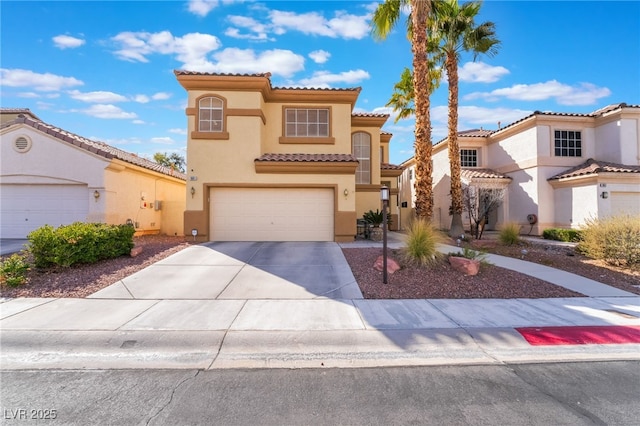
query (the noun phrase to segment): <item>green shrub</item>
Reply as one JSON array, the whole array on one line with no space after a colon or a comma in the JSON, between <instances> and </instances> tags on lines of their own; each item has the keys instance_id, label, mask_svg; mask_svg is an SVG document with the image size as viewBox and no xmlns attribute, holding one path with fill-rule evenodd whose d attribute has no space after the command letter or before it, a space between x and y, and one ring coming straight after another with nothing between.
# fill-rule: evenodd
<instances>
[{"instance_id":1,"label":"green shrub","mask_svg":"<svg viewBox=\"0 0 640 426\"><path fill-rule=\"evenodd\" d=\"M569 242L579 242L581 238L581 231L573 229L552 228L544 230L542 235L544 239L560 241Z\"/></svg>"},{"instance_id":2,"label":"green shrub","mask_svg":"<svg viewBox=\"0 0 640 426\"><path fill-rule=\"evenodd\" d=\"M640 266L640 216L623 215L598 220L592 219L587 221L581 232L581 240L578 245L577 249L588 257L602 260L612 265L631 268Z\"/></svg>"},{"instance_id":3,"label":"green shrub","mask_svg":"<svg viewBox=\"0 0 640 426\"><path fill-rule=\"evenodd\" d=\"M456 252L450 252L446 255L457 257L462 257L473 260L485 261L486 253L481 251L477 251L467 247L462 247L462 251Z\"/></svg>"},{"instance_id":4,"label":"green shrub","mask_svg":"<svg viewBox=\"0 0 640 426\"><path fill-rule=\"evenodd\" d=\"M407 234L407 244L403 251L403 256L406 262L423 266L433 264L437 262L441 257L437 249L437 245L445 240L444 235L433 227L430 223L422 219L416 219L410 224Z\"/></svg>"},{"instance_id":5,"label":"green shrub","mask_svg":"<svg viewBox=\"0 0 640 426\"><path fill-rule=\"evenodd\" d=\"M363 218L366 222L375 226L380 226L383 222L383 212L376 208L376 211L370 210L363 214ZM391 218L389 214L387 216L387 225L391 225Z\"/></svg>"},{"instance_id":6,"label":"green shrub","mask_svg":"<svg viewBox=\"0 0 640 426\"><path fill-rule=\"evenodd\" d=\"M29 264L26 260L24 255L16 253L11 255L11 256L0 261L0 282L13 287L25 284L27 281L27 273L30 268Z\"/></svg>"},{"instance_id":7,"label":"green shrub","mask_svg":"<svg viewBox=\"0 0 640 426\"><path fill-rule=\"evenodd\" d=\"M31 232L27 237L30 243L30 250L34 258L35 267L44 268L55 265L65 267L81 263L94 263L100 260L114 258L129 253L133 245L133 236L135 229L128 225L110 225L98 223L85 223L77 222L70 225L61 226L55 229L48 224Z\"/></svg>"},{"instance_id":8,"label":"green shrub","mask_svg":"<svg viewBox=\"0 0 640 426\"><path fill-rule=\"evenodd\" d=\"M502 244L507 245L513 245L517 244L520 240L520 236L519 234L520 230L520 226L514 223L506 223L502 228L499 233L499 240Z\"/></svg>"}]
</instances>

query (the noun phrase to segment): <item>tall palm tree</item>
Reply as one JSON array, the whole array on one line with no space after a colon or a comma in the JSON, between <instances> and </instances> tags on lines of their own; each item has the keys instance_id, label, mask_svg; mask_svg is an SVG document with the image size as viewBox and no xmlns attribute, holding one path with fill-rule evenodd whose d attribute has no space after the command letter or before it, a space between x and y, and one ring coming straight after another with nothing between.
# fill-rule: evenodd
<instances>
[{"instance_id":1,"label":"tall palm tree","mask_svg":"<svg viewBox=\"0 0 640 426\"><path fill-rule=\"evenodd\" d=\"M379 39L385 39L400 19L402 7L409 5L411 11L407 27L412 46L413 60L413 84L415 115L416 119L415 128L415 140L414 144L416 167L416 179L415 183L416 195L416 216L431 220L433 213L433 197L431 157L432 153L430 111L430 103L429 96L430 92L429 67L427 57L427 22L431 12L432 0L386 0L377 7L372 20L372 34Z\"/></svg>"},{"instance_id":2,"label":"tall palm tree","mask_svg":"<svg viewBox=\"0 0 640 426\"><path fill-rule=\"evenodd\" d=\"M449 233L452 237L464 233L462 222L463 200L461 176L460 151L458 141L458 67L461 51L473 53L474 61L481 53L492 57L497 53L500 42L495 35L495 24L491 22L485 22L476 26L474 20L478 14L481 6L481 2L475 1L466 3L461 6L457 0L439 0L434 3L433 12L429 24L430 34L437 47L438 51L444 56L444 64L447 74L449 88L448 103L448 150L450 166L451 184L452 221Z\"/></svg>"}]
</instances>

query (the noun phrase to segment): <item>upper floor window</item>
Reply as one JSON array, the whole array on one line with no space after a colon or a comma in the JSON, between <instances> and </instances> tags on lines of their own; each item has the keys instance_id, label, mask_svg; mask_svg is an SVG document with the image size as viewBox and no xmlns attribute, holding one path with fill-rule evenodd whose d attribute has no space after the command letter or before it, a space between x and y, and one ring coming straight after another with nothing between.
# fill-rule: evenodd
<instances>
[{"instance_id":1,"label":"upper floor window","mask_svg":"<svg viewBox=\"0 0 640 426\"><path fill-rule=\"evenodd\" d=\"M285 108L285 137L329 137L329 108Z\"/></svg>"},{"instance_id":2,"label":"upper floor window","mask_svg":"<svg viewBox=\"0 0 640 426\"><path fill-rule=\"evenodd\" d=\"M478 153L476 149L460 149L460 161L461 167L478 167Z\"/></svg>"},{"instance_id":3,"label":"upper floor window","mask_svg":"<svg viewBox=\"0 0 640 426\"><path fill-rule=\"evenodd\" d=\"M357 132L352 135L352 152L359 162L356 172L356 184L371 184L371 136L367 133L361 132Z\"/></svg>"},{"instance_id":4,"label":"upper floor window","mask_svg":"<svg viewBox=\"0 0 640 426\"><path fill-rule=\"evenodd\" d=\"M554 130L554 142L555 156L568 157L582 157L582 150L581 131L558 130Z\"/></svg>"},{"instance_id":5,"label":"upper floor window","mask_svg":"<svg viewBox=\"0 0 640 426\"><path fill-rule=\"evenodd\" d=\"M224 103L222 99L215 97L206 97L199 100L198 107L198 131L203 132L223 132L224 128L223 124L224 110Z\"/></svg>"}]
</instances>

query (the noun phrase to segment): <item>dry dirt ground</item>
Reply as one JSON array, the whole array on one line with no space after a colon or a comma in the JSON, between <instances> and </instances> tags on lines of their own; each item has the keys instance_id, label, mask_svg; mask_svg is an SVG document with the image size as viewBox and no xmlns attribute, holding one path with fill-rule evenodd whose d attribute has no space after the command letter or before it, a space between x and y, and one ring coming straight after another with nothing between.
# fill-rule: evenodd
<instances>
[{"instance_id":1,"label":"dry dirt ground","mask_svg":"<svg viewBox=\"0 0 640 426\"><path fill-rule=\"evenodd\" d=\"M454 270L445 260L432 268L420 268L403 265L402 269L389 277L389 284L382 284L382 274L371 267L382 252L379 248L350 248L343 251L365 298L532 298L582 296L579 294L523 274L490 265L483 265L478 276L466 276ZM190 242L186 238L161 236L142 236L134 239L136 245L144 249L137 257L124 256L90 265L81 265L68 268L58 268L44 271L33 269L28 272L28 284L15 288L1 286L0 297L85 297L126 277L188 246ZM524 244L509 247L501 246L494 240L472 242L473 247L503 255L521 258L523 249L527 251L523 259L571 272L640 295L640 273L613 268L583 257L571 249L535 244ZM400 260L400 253L392 251L391 256Z\"/></svg>"}]
</instances>

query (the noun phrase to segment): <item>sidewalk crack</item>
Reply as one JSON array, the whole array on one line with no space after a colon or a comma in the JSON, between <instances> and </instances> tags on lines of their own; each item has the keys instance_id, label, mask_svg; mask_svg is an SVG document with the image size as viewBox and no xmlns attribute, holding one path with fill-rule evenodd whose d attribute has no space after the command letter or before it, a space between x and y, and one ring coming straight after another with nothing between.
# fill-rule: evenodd
<instances>
[{"instance_id":1,"label":"sidewalk crack","mask_svg":"<svg viewBox=\"0 0 640 426\"><path fill-rule=\"evenodd\" d=\"M195 374L185 378L178 383L176 385L172 390L168 401L154 414L147 420L146 425L148 425L157 417L173 402L174 396L177 390L186 382L194 380L199 374L201 370L196 370Z\"/></svg>"}]
</instances>

